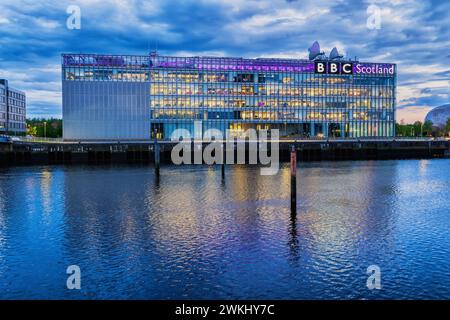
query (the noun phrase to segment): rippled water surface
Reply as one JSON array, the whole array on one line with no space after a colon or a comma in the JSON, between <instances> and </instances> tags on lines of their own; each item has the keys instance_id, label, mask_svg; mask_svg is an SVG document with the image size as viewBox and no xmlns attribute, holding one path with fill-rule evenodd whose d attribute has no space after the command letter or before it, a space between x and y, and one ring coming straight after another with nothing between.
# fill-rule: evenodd
<instances>
[{"instance_id":1,"label":"rippled water surface","mask_svg":"<svg viewBox=\"0 0 450 320\"><path fill-rule=\"evenodd\" d=\"M0 298L26 298L177 299L319 299L450 298L450 160L406 160L399 161L299 163L297 184L298 196L298 214L296 219L291 219L289 208L289 166L284 166L276 176L261 176L257 167L227 167L226 178L223 182L219 167L193 166L163 166L159 181L155 178L152 167L30 167L0 169ZM81 266L82 290L66 290L66 267L73 264ZM366 268L374 264L381 268L381 290L368 290L366 286Z\"/></svg>"}]
</instances>

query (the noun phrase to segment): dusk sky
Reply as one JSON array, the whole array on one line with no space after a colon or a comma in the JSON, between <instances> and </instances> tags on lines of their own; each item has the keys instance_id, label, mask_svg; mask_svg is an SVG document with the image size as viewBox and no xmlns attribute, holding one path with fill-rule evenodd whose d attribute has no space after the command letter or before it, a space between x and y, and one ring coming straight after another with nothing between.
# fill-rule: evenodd
<instances>
[{"instance_id":1,"label":"dusk sky","mask_svg":"<svg viewBox=\"0 0 450 320\"><path fill-rule=\"evenodd\" d=\"M155 49L161 54L189 56L193 55L259 57L280 57L307 58L307 48L317 39L327 54L335 46L348 57L358 57L361 61L398 63L397 120L408 122L422 120L429 109L450 102L450 1L351 1L339 0L329 1L307 0L297 1L275 0L265 1L243 0L198 0L186 1L156 0L148 1L92 0L68 1L0 0L0 78L8 78L11 86L26 92L28 102L27 117L61 117L61 53L80 53L146 54ZM69 30L66 25L67 15L66 10L69 5L78 5L81 10L81 29ZM367 12L369 5L376 5L380 11L379 30L366 22L373 11Z\"/></svg>"}]
</instances>

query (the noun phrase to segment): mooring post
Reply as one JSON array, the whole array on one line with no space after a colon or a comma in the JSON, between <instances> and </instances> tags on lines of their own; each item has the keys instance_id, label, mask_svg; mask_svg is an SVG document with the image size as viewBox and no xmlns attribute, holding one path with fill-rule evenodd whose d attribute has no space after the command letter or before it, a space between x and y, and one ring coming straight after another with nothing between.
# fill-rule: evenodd
<instances>
[{"instance_id":1,"label":"mooring post","mask_svg":"<svg viewBox=\"0 0 450 320\"><path fill-rule=\"evenodd\" d=\"M295 145L292 145L291 148L290 164L291 182L291 193L290 197L291 201L291 214L295 215L297 211L296 208L296 202L297 204L296 197L296 177L297 161Z\"/></svg>"},{"instance_id":2,"label":"mooring post","mask_svg":"<svg viewBox=\"0 0 450 320\"><path fill-rule=\"evenodd\" d=\"M155 173L158 177L160 173L160 147L157 140L157 131L155 128L154 135L154 155L155 169Z\"/></svg>"},{"instance_id":3,"label":"mooring post","mask_svg":"<svg viewBox=\"0 0 450 320\"><path fill-rule=\"evenodd\" d=\"M225 148L226 146L224 141L222 144L222 160L221 169L222 179L225 179L225 160L226 162L225 158L226 158Z\"/></svg>"}]
</instances>

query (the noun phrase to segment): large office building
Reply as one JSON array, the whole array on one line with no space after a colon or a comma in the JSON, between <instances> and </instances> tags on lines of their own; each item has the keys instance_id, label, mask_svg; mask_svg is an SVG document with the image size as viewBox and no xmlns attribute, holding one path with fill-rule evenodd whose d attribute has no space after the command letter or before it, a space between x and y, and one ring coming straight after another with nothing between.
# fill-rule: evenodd
<instances>
[{"instance_id":1,"label":"large office building","mask_svg":"<svg viewBox=\"0 0 450 320\"><path fill-rule=\"evenodd\" d=\"M8 83L8 80L4 79L0 79L0 133L6 134L4 133L20 134L26 132L26 97L24 92L11 88Z\"/></svg>"},{"instance_id":2,"label":"large office building","mask_svg":"<svg viewBox=\"0 0 450 320\"><path fill-rule=\"evenodd\" d=\"M217 129L232 136L242 136L249 127L258 130L279 129L280 135L293 138L312 137L394 137L395 118L396 68L394 64L361 62L356 60L345 60L334 51L328 58L313 46L310 50L310 59L283 59L261 58L256 59L213 57L178 57L164 56L153 53L141 56L85 54L62 54L62 69L64 140L115 140L152 139L154 133L161 139L170 139L175 129L184 129L197 137L199 130Z\"/></svg>"}]
</instances>

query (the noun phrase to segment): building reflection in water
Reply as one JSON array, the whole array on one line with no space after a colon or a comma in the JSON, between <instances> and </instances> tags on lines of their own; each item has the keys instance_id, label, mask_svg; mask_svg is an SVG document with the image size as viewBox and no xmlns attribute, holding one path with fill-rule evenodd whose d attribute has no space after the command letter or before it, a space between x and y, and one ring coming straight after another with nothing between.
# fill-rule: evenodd
<instances>
[{"instance_id":1,"label":"building reflection in water","mask_svg":"<svg viewBox=\"0 0 450 320\"><path fill-rule=\"evenodd\" d=\"M397 226L397 216L394 206L397 196L394 188L397 170L396 162L383 164L372 162L344 162L342 163L328 163L326 167L315 170L315 166L321 167L323 164L304 164L304 170L298 169L301 183L297 187L300 194L299 198L301 211L298 216L299 226L299 247L304 249L306 255L303 262L310 265L314 270L309 273L308 277L322 279L326 277L331 289L338 285L345 291L349 292L364 285L366 277L366 268L371 264L379 264L389 269L390 265L386 252L395 252L395 240L394 233Z\"/></svg>"},{"instance_id":2,"label":"building reflection in water","mask_svg":"<svg viewBox=\"0 0 450 320\"><path fill-rule=\"evenodd\" d=\"M401 282L401 288L414 288L414 265L421 265L423 270L442 270L450 264L444 257L450 245L446 236L449 189L445 161L436 160L429 163L418 161L382 161L299 163L297 183L298 198L297 215L291 217L289 202L290 184L289 167L284 164L277 176L261 176L258 166L227 166L224 185L219 166L162 166L159 181L155 176L153 168L136 166L32 168L9 170L0 177L0 273L5 282L0 282L0 290L14 297L25 290L33 297L48 298L134 298L138 299L199 298L372 298L365 286L367 265L378 264L386 275L384 284L389 290L378 293L377 297L404 296L406 291L395 291L396 281ZM84 276L82 292L68 292L61 283L65 283L65 268L71 264L79 264ZM449 280L442 276L445 272L426 274L417 269L423 279L436 278L440 284L432 284L435 292L442 292L444 286L450 286ZM8 291L3 283L14 283L15 291ZM439 265L431 268L428 261L439 261ZM402 274L408 276L393 279L391 274Z\"/></svg>"}]
</instances>

